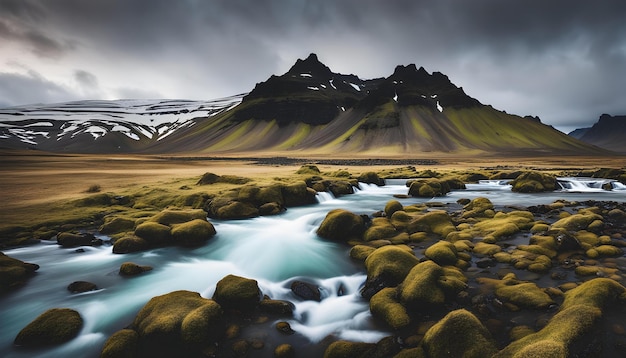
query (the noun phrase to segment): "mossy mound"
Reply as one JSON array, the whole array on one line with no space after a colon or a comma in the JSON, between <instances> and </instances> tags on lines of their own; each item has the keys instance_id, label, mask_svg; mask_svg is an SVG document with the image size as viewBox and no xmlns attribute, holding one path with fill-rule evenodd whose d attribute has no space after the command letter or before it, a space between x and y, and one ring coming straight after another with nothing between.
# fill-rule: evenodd
<instances>
[{"instance_id":1,"label":"mossy mound","mask_svg":"<svg viewBox=\"0 0 626 358\"><path fill-rule=\"evenodd\" d=\"M296 172L296 174L316 175L320 175L320 171L319 169L316 165L310 164L305 164L300 167Z\"/></svg>"},{"instance_id":2,"label":"mossy mound","mask_svg":"<svg viewBox=\"0 0 626 358\"><path fill-rule=\"evenodd\" d=\"M375 343L351 342L342 340L331 343L326 350L323 357L326 358L343 358L347 357L362 358L382 358L393 357L400 351L400 347L393 337L386 337Z\"/></svg>"},{"instance_id":3,"label":"mossy mound","mask_svg":"<svg viewBox=\"0 0 626 358\"><path fill-rule=\"evenodd\" d=\"M397 288L384 288L372 296L370 300L370 310L373 316L385 322L389 326L395 330L397 330L407 326L411 321L406 309L397 299Z\"/></svg>"},{"instance_id":4,"label":"mossy mound","mask_svg":"<svg viewBox=\"0 0 626 358\"><path fill-rule=\"evenodd\" d=\"M243 177L228 175L221 176L216 174L207 172L199 179L196 185L208 185L218 183L239 184L237 185L245 184L251 181L251 179Z\"/></svg>"},{"instance_id":5,"label":"mossy mound","mask_svg":"<svg viewBox=\"0 0 626 358\"><path fill-rule=\"evenodd\" d=\"M139 312L135 318L132 326L139 335L138 351L140 356L178 356L196 352L205 347L213 345L223 332L223 327L221 321L223 313L220 305L213 300L202 298L197 292L183 291L177 291L152 298ZM120 339L124 338L132 343L132 339L128 339L131 334L125 333ZM106 344L104 350L109 349Z\"/></svg>"},{"instance_id":6,"label":"mossy mound","mask_svg":"<svg viewBox=\"0 0 626 358\"><path fill-rule=\"evenodd\" d=\"M62 232L57 235L57 243L62 246L68 248L76 247L81 246L99 246L103 244L102 240L95 237L92 233L88 233Z\"/></svg>"},{"instance_id":7,"label":"mossy mound","mask_svg":"<svg viewBox=\"0 0 626 358\"><path fill-rule=\"evenodd\" d=\"M457 250L454 244L446 241L439 241L432 245L425 250L424 255L428 258L432 260L439 265L443 266L448 265L455 265L458 259L457 254Z\"/></svg>"},{"instance_id":8,"label":"mossy mound","mask_svg":"<svg viewBox=\"0 0 626 358\"><path fill-rule=\"evenodd\" d=\"M198 246L204 243L216 234L215 227L204 219L195 219L191 221L176 225L172 229L171 233L174 244L184 246Z\"/></svg>"},{"instance_id":9,"label":"mossy mound","mask_svg":"<svg viewBox=\"0 0 626 358\"><path fill-rule=\"evenodd\" d=\"M409 223L407 227L408 234L419 232L423 232L436 234L444 238L446 238L451 232L456 231L456 229L450 217L446 211L440 210L435 210L418 216Z\"/></svg>"},{"instance_id":10,"label":"mossy mound","mask_svg":"<svg viewBox=\"0 0 626 358\"><path fill-rule=\"evenodd\" d=\"M351 248L351 249L349 254L351 258L360 261L364 262L369 255L377 249L373 247L365 245L356 245Z\"/></svg>"},{"instance_id":11,"label":"mossy mound","mask_svg":"<svg viewBox=\"0 0 626 358\"><path fill-rule=\"evenodd\" d=\"M134 276L149 271L153 269L151 266L141 266L137 264L130 262L125 262L120 265L119 274L123 276Z\"/></svg>"},{"instance_id":12,"label":"mossy mound","mask_svg":"<svg viewBox=\"0 0 626 358\"><path fill-rule=\"evenodd\" d=\"M397 285L402 282L414 266L418 264L419 260L413 253L411 249L405 246L394 245L380 247L372 252L365 261L365 265L367 272L367 279L362 293L364 297L370 297L384 287L392 287Z\"/></svg>"},{"instance_id":13,"label":"mossy mound","mask_svg":"<svg viewBox=\"0 0 626 358\"><path fill-rule=\"evenodd\" d=\"M275 315L286 316L292 316L295 309L294 304L288 301L281 300L277 300L269 299L267 297L260 301L259 306L259 310L266 313Z\"/></svg>"},{"instance_id":14,"label":"mossy mound","mask_svg":"<svg viewBox=\"0 0 626 358\"><path fill-rule=\"evenodd\" d=\"M260 215L259 209L251 204L238 201L230 201L225 205L221 206L215 211L213 217L224 220L243 219L251 218L256 217Z\"/></svg>"},{"instance_id":15,"label":"mossy mound","mask_svg":"<svg viewBox=\"0 0 626 358\"><path fill-rule=\"evenodd\" d=\"M422 343L422 347L428 357L474 357L479 358L486 357L490 357L497 352L497 348L489 332L475 316L468 311L461 309L449 313L441 320L429 329L424 336Z\"/></svg>"},{"instance_id":16,"label":"mossy mound","mask_svg":"<svg viewBox=\"0 0 626 358\"><path fill-rule=\"evenodd\" d=\"M116 332L108 338L104 345L103 349L100 358L133 358L138 356L139 335L135 330L129 329L123 329Z\"/></svg>"},{"instance_id":17,"label":"mossy mound","mask_svg":"<svg viewBox=\"0 0 626 358\"><path fill-rule=\"evenodd\" d=\"M217 284L213 299L226 309L233 309L243 311L248 311L252 310L258 306L262 296L256 280L246 278L233 275L228 275L220 280Z\"/></svg>"},{"instance_id":18,"label":"mossy mound","mask_svg":"<svg viewBox=\"0 0 626 358\"><path fill-rule=\"evenodd\" d=\"M423 180L416 180L412 181L409 188L408 195L415 197L433 197L442 196L450 192L450 188L447 182L443 180L433 179L425 179Z\"/></svg>"},{"instance_id":19,"label":"mossy mound","mask_svg":"<svg viewBox=\"0 0 626 358\"><path fill-rule=\"evenodd\" d=\"M177 210L167 209L158 213L149 219L150 221L169 226L173 224L179 224L187 222L198 219L202 220L206 220L207 216L205 211L200 209L190 210Z\"/></svg>"},{"instance_id":20,"label":"mossy mound","mask_svg":"<svg viewBox=\"0 0 626 358\"><path fill-rule=\"evenodd\" d=\"M385 184L385 180L381 178L380 178L378 174L374 172L367 172L363 173L357 177L358 182L369 184L374 184L380 186L384 186Z\"/></svg>"},{"instance_id":21,"label":"mossy mound","mask_svg":"<svg viewBox=\"0 0 626 358\"><path fill-rule=\"evenodd\" d=\"M365 223L362 217L344 209L334 209L328 213L318 228L317 233L320 237L334 241L347 242L353 239L360 239L365 231Z\"/></svg>"},{"instance_id":22,"label":"mossy mound","mask_svg":"<svg viewBox=\"0 0 626 358\"><path fill-rule=\"evenodd\" d=\"M457 268L444 268L432 261L425 261L413 267L407 275L399 287L399 297L402 304L409 309L414 310L427 310L434 307L440 307L449 299L456 296L456 294L466 288L467 279Z\"/></svg>"},{"instance_id":23,"label":"mossy mound","mask_svg":"<svg viewBox=\"0 0 626 358\"><path fill-rule=\"evenodd\" d=\"M626 288L616 281L606 278L595 278L595 279L587 281L575 288L565 293L565 299L562 305L562 309L577 305L583 305L592 306L598 308L603 308L608 305L614 303L626 303Z\"/></svg>"},{"instance_id":24,"label":"mossy mound","mask_svg":"<svg viewBox=\"0 0 626 358\"><path fill-rule=\"evenodd\" d=\"M317 203L316 194L315 190L308 188L304 181L298 182L286 185L281 188L284 200L285 206L289 207L293 207L313 204Z\"/></svg>"},{"instance_id":25,"label":"mossy mound","mask_svg":"<svg viewBox=\"0 0 626 358\"><path fill-rule=\"evenodd\" d=\"M533 171L529 171L521 174L509 183L512 185L512 192L528 193L547 192L556 190L558 184L555 176L550 174Z\"/></svg>"},{"instance_id":26,"label":"mossy mound","mask_svg":"<svg viewBox=\"0 0 626 358\"><path fill-rule=\"evenodd\" d=\"M364 232L363 237L364 241L372 241L395 237L398 233L395 228L387 218L381 217L372 219L370 227Z\"/></svg>"},{"instance_id":27,"label":"mossy mound","mask_svg":"<svg viewBox=\"0 0 626 358\"><path fill-rule=\"evenodd\" d=\"M22 261L8 256L1 252L0 253L0 294L4 293L17 288L23 285L27 279L33 276L35 272L39 269L39 265L28 263Z\"/></svg>"},{"instance_id":28,"label":"mossy mound","mask_svg":"<svg viewBox=\"0 0 626 358\"><path fill-rule=\"evenodd\" d=\"M104 224L100 226L99 231L102 234L106 235L110 235L124 232L133 231L135 224L135 220L130 218L120 217L106 217Z\"/></svg>"},{"instance_id":29,"label":"mossy mound","mask_svg":"<svg viewBox=\"0 0 626 358\"><path fill-rule=\"evenodd\" d=\"M96 284L90 282L84 281L76 281L71 283L67 286L67 290L72 293L82 293L97 290L98 288Z\"/></svg>"},{"instance_id":30,"label":"mossy mound","mask_svg":"<svg viewBox=\"0 0 626 358\"><path fill-rule=\"evenodd\" d=\"M592 223L596 220L602 220L602 216L596 214L591 211L581 211L580 213L568 216L561 219L557 221L551 225L551 229L558 230L577 231L585 229Z\"/></svg>"},{"instance_id":31,"label":"mossy mound","mask_svg":"<svg viewBox=\"0 0 626 358\"><path fill-rule=\"evenodd\" d=\"M461 217L465 219L468 218L492 218L495 214L493 205L489 199L483 197L479 197L474 199L463 207L463 212Z\"/></svg>"},{"instance_id":32,"label":"mossy mound","mask_svg":"<svg viewBox=\"0 0 626 358\"><path fill-rule=\"evenodd\" d=\"M397 211L400 211L404 209L402 204L399 201L395 200L391 200L386 203L384 210L385 215L387 218L391 218L393 214Z\"/></svg>"},{"instance_id":33,"label":"mossy mound","mask_svg":"<svg viewBox=\"0 0 626 358\"><path fill-rule=\"evenodd\" d=\"M113 246L112 252L118 254L122 254L141 251L148 249L150 246L147 241L137 236L133 235L128 235L116 240Z\"/></svg>"},{"instance_id":34,"label":"mossy mound","mask_svg":"<svg viewBox=\"0 0 626 358\"><path fill-rule=\"evenodd\" d=\"M169 244L171 240L171 228L166 225L151 221L149 221L141 224L136 227L134 234L138 237L142 238L147 242L149 246L157 246Z\"/></svg>"},{"instance_id":35,"label":"mossy mound","mask_svg":"<svg viewBox=\"0 0 626 358\"><path fill-rule=\"evenodd\" d=\"M487 243L494 243L498 241L509 237L523 230L528 230L533 226L534 222L533 214L525 211L515 211L507 213L499 212L493 216L493 218L482 220L474 225L474 229L477 229L483 237L483 241Z\"/></svg>"},{"instance_id":36,"label":"mossy mound","mask_svg":"<svg viewBox=\"0 0 626 358\"><path fill-rule=\"evenodd\" d=\"M544 289L539 288L535 283L522 281L518 280L514 274L508 274L501 280L482 277L476 279L477 282L485 287L490 287L498 298L504 302L514 305L508 307L512 309L516 307L525 307L537 309L544 309L555 304L551 297L546 293Z\"/></svg>"},{"instance_id":37,"label":"mossy mound","mask_svg":"<svg viewBox=\"0 0 626 358\"><path fill-rule=\"evenodd\" d=\"M14 345L29 347L34 347L54 345L66 342L77 336L83 326L83 322L82 318L78 312L74 310L65 308L55 308L45 312L38 317L19 332L14 341Z\"/></svg>"}]
</instances>

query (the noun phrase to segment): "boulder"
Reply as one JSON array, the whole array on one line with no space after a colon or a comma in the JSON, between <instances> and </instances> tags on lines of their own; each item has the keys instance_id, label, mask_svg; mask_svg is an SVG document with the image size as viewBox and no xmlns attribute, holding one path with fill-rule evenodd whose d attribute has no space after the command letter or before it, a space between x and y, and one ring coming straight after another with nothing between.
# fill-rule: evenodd
<instances>
[{"instance_id":1,"label":"boulder","mask_svg":"<svg viewBox=\"0 0 626 358\"><path fill-rule=\"evenodd\" d=\"M90 291L93 291L98 289L96 284L90 282L84 281L75 281L68 285L67 290L71 292L72 293L82 293Z\"/></svg>"},{"instance_id":2,"label":"boulder","mask_svg":"<svg viewBox=\"0 0 626 358\"><path fill-rule=\"evenodd\" d=\"M123 276L134 276L153 269L151 266L141 266L131 262L126 262L122 263L119 270L119 274Z\"/></svg>"},{"instance_id":3,"label":"boulder","mask_svg":"<svg viewBox=\"0 0 626 358\"><path fill-rule=\"evenodd\" d=\"M171 229L169 226L152 221L148 221L141 224L136 227L134 234L139 237L143 239L147 242L149 246L157 246L169 244L171 240Z\"/></svg>"},{"instance_id":4,"label":"boulder","mask_svg":"<svg viewBox=\"0 0 626 358\"><path fill-rule=\"evenodd\" d=\"M379 177L377 173L373 172L369 171L371 172L365 172L358 176L357 181L363 183L370 184L374 184L378 186L384 186L385 184L385 180Z\"/></svg>"},{"instance_id":5,"label":"boulder","mask_svg":"<svg viewBox=\"0 0 626 358\"><path fill-rule=\"evenodd\" d=\"M418 232L434 233L444 238L456 229L448 213L442 210L435 210L422 215L418 216L409 223L407 227L407 230L410 234Z\"/></svg>"},{"instance_id":6,"label":"boulder","mask_svg":"<svg viewBox=\"0 0 626 358\"><path fill-rule=\"evenodd\" d=\"M361 293L366 298L370 298L377 292L386 287L393 287L402 282L414 266L418 264L419 260L407 246L397 245L391 245L379 248L372 252L365 261L367 273L367 279Z\"/></svg>"},{"instance_id":7,"label":"boulder","mask_svg":"<svg viewBox=\"0 0 626 358\"><path fill-rule=\"evenodd\" d=\"M393 214L397 211L400 211L404 209L402 204L399 201L395 200L391 200L386 203L384 210L385 215L387 218L391 218Z\"/></svg>"},{"instance_id":8,"label":"boulder","mask_svg":"<svg viewBox=\"0 0 626 358\"><path fill-rule=\"evenodd\" d=\"M381 320L395 330L397 330L407 326L411 321L406 309L397 299L397 288L384 288L372 296L370 300L370 310L373 316Z\"/></svg>"},{"instance_id":9,"label":"boulder","mask_svg":"<svg viewBox=\"0 0 626 358\"><path fill-rule=\"evenodd\" d=\"M313 204L317 203L316 194L315 190L308 188L305 182L303 181L287 185L282 187L282 192L285 204L285 206L290 207L300 206Z\"/></svg>"},{"instance_id":10,"label":"boulder","mask_svg":"<svg viewBox=\"0 0 626 358\"><path fill-rule=\"evenodd\" d=\"M489 199L483 197L479 197L474 199L463 207L463 212L461 216L463 219L470 218L489 218L494 216L495 214L493 205Z\"/></svg>"},{"instance_id":11,"label":"boulder","mask_svg":"<svg viewBox=\"0 0 626 358\"><path fill-rule=\"evenodd\" d=\"M195 219L181 224L175 225L171 231L172 239L174 244L182 246L198 246L204 243L216 234L216 231L213 225L204 218L200 219Z\"/></svg>"},{"instance_id":12,"label":"boulder","mask_svg":"<svg viewBox=\"0 0 626 358\"><path fill-rule=\"evenodd\" d=\"M292 316L295 309L294 304L288 301L282 300L274 300L267 298L265 298L259 302L259 310L266 313L275 315L288 316Z\"/></svg>"},{"instance_id":13,"label":"boulder","mask_svg":"<svg viewBox=\"0 0 626 358\"><path fill-rule=\"evenodd\" d=\"M259 216L259 211L256 207L251 204L237 201L230 201L225 205L218 208L215 212L215 217L221 219L225 220L240 219L244 219L251 218Z\"/></svg>"},{"instance_id":14,"label":"boulder","mask_svg":"<svg viewBox=\"0 0 626 358\"><path fill-rule=\"evenodd\" d=\"M473 357L477 358L490 357L498 351L497 347L489 332L477 318L467 310L461 309L449 313L442 319L428 330L425 334L422 342L422 346L428 357Z\"/></svg>"},{"instance_id":15,"label":"boulder","mask_svg":"<svg viewBox=\"0 0 626 358\"><path fill-rule=\"evenodd\" d=\"M134 229L135 224L135 220L127 218L119 217L115 217L111 218L105 219L104 225L100 226L99 231L101 234L108 235L131 231Z\"/></svg>"},{"instance_id":16,"label":"boulder","mask_svg":"<svg viewBox=\"0 0 626 358\"><path fill-rule=\"evenodd\" d=\"M334 209L328 213L318 228L317 233L320 237L335 241L344 242L354 239L360 239L365 229L365 223L362 217L344 209Z\"/></svg>"},{"instance_id":17,"label":"boulder","mask_svg":"<svg viewBox=\"0 0 626 358\"><path fill-rule=\"evenodd\" d=\"M45 312L38 317L19 332L14 341L14 345L29 347L34 347L54 345L66 342L77 336L83 325L83 319L77 311L66 308L55 308Z\"/></svg>"},{"instance_id":18,"label":"boulder","mask_svg":"<svg viewBox=\"0 0 626 358\"><path fill-rule=\"evenodd\" d=\"M558 187L557 181L555 176L550 174L533 171L529 171L521 174L509 183L512 185L512 192L530 193L554 191Z\"/></svg>"},{"instance_id":19,"label":"boulder","mask_svg":"<svg viewBox=\"0 0 626 358\"><path fill-rule=\"evenodd\" d=\"M256 280L241 277L233 275L228 275L220 280L217 284L213 299L226 309L232 309L242 311L248 311L252 310L258 306L261 299L261 293Z\"/></svg>"},{"instance_id":20,"label":"boulder","mask_svg":"<svg viewBox=\"0 0 626 358\"><path fill-rule=\"evenodd\" d=\"M354 188L353 184L347 181L331 181L328 186L328 190L336 197L339 197L345 195L353 194L354 192Z\"/></svg>"},{"instance_id":21,"label":"boulder","mask_svg":"<svg viewBox=\"0 0 626 358\"><path fill-rule=\"evenodd\" d=\"M139 334L138 352L140 356L196 356L201 349L214 345L224 331L222 320L222 309L218 303L213 300L201 297L198 293L187 291L176 291L152 298L139 312L135 318L131 327ZM125 334L125 339L131 338L131 334Z\"/></svg>"},{"instance_id":22,"label":"boulder","mask_svg":"<svg viewBox=\"0 0 626 358\"><path fill-rule=\"evenodd\" d=\"M39 265L28 263L22 261L8 256L1 252L0 253L0 294L7 292L23 285L27 279L33 276L35 272L39 269Z\"/></svg>"},{"instance_id":23,"label":"boulder","mask_svg":"<svg viewBox=\"0 0 626 358\"><path fill-rule=\"evenodd\" d=\"M138 353L139 335L135 330L129 329L123 329L116 332L110 337L109 337L105 343L100 358L132 358L137 357Z\"/></svg>"},{"instance_id":24,"label":"boulder","mask_svg":"<svg viewBox=\"0 0 626 358\"><path fill-rule=\"evenodd\" d=\"M133 235L128 235L116 240L113 246L112 252L116 254L122 254L141 251L148 249L150 245L149 245L147 241L137 236Z\"/></svg>"},{"instance_id":25,"label":"boulder","mask_svg":"<svg viewBox=\"0 0 626 358\"><path fill-rule=\"evenodd\" d=\"M318 286L307 282L297 280L292 282L290 287L292 292L297 296L305 300L310 300L320 302L321 300L321 294Z\"/></svg>"},{"instance_id":26,"label":"boulder","mask_svg":"<svg viewBox=\"0 0 626 358\"><path fill-rule=\"evenodd\" d=\"M167 209L158 213L149 219L149 221L156 222L165 225L170 226L174 224L179 224L187 222L198 219L206 221L207 215L205 211L200 209L190 210L177 210Z\"/></svg>"},{"instance_id":27,"label":"boulder","mask_svg":"<svg viewBox=\"0 0 626 358\"><path fill-rule=\"evenodd\" d=\"M439 265L443 266L448 265L455 265L458 259L456 247L452 243L445 241L439 241L432 245L425 250L424 255L428 258L432 260Z\"/></svg>"},{"instance_id":28,"label":"boulder","mask_svg":"<svg viewBox=\"0 0 626 358\"><path fill-rule=\"evenodd\" d=\"M422 179L420 180L416 180L411 183L409 188L408 195L415 197L431 197L442 196L450 192L450 188L447 182L442 180L436 179Z\"/></svg>"},{"instance_id":29,"label":"boulder","mask_svg":"<svg viewBox=\"0 0 626 358\"><path fill-rule=\"evenodd\" d=\"M296 172L296 174L316 175L321 173L319 169L316 165L310 164L305 164L300 167Z\"/></svg>"},{"instance_id":30,"label":"boulder","mask_svg":"<svg viewBox=\"0 0 626 358\"><path fill-rule=\"evenodd\" d=\"M424 261L413 267L404 279L399 287L399 300L403 305L409 309L420 310L426 310L442 306L446 301L456 296L461 291L467 287L466 282L467 280L460 270L453 268L444 268L432 261Z\"/></svg>"},{"instance_id":31,"label":"boulder","mask_svg":"<svg viewBox=\"0 0 626 358\"><path fill-rule=\"evenodd\" d=\"M91 246L99 246L103 244L103 242L101 239L97 239L93 234L89 233L82 233L62 232L57 235L57 243L64 247Z\"/></svg>"}]
</instances>

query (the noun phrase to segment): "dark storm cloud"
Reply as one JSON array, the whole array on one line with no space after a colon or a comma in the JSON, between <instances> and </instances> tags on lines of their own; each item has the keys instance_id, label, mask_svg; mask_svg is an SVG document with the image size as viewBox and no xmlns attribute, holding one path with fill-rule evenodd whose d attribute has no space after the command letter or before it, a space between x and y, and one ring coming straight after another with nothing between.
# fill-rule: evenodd
<instances>
[{"instance_id":1,"label":"dark storm cloud","mask_svg":"<svg viewBox=\"0 0 626 358\"><path fill-rule=\"evenodd\" d=\"M172 97L210 98L248 91L272 74L282 74L298 59L314 51L332 70L370 78L390 75L396 65L414 63L431 71L441 71L479 100L511 113L539 115L545 122L553 124L594 122L602 112L626 114L622 93L626 91L626 31L626 2L619 0L593 2L586 0L563 1L443 0L343 0L223 0L203 1L129 0L125 1L27 0L0 0L0 36L21 42L40 55L72 57L72 52L91 52L102 59L102 63L79 63L80 58L67 62L66 67L87 71L99 79L99 86L119 89L117 94L124 95L122 88L137 88L138 93L160 93Z\"/></svg>"},{"instance_id":2,"label":"dark storm cloud","mask_svg":"<svg viewBox=\"0 0 626 358\"><path fill-rule=\"evenodd\" d=\"M0 73L0 107L9 107L17 104L34 103L51 103L67 101L73 98L73 94L65 88L53 82L46 80L43 76L31 70L27 75L7 73ZM23 98L37 98L32 102L23 102Z\"/></svg>"}]
</instances>

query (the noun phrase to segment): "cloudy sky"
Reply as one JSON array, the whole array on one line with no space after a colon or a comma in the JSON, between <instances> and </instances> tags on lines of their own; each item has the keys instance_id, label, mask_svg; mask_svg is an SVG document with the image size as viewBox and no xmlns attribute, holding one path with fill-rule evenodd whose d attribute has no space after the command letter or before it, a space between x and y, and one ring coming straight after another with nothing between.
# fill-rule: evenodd
<instances>
[{"instance_id":1,"label":"cloudy sky","mask_svg":"<svg viewBox=\"0 0 626 358\"><path fill-rule=\"evenodd\" d=\"M471 96L498 109L521 115L539 115L543 122L565 131L578 127L591 125L603 113L626 115L626 0L588 0L510 0L205 0L0 0L0 107L84 99L149 98L211 99L246 92L273 74L281 75L297 60L313 52L335 72L355 74L362 78L388 77L397 65L414 63L430 72L441 71Z\"/></svg>"}]
</instances>

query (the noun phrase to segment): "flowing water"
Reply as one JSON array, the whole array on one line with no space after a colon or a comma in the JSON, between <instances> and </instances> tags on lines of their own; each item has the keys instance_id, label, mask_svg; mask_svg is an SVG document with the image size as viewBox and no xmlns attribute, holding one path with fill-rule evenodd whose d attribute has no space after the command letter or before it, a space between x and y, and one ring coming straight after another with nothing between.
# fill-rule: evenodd
<instances>
[{"instance_id":1,"label":"flowing water","mask_svg":"<svg viewBox=\"0 0 626 358\"><path fill-rule=\"evenodd\" d=\"M120 255L113 254L110 246L81 248L84 252L59 247L56 243L44 242L37 245L4 251L9 256L42 266L36 274L24 287L0 298L0 357L98 357L105 340L113 333L130 324L138 311L152 297L177 290L195 291L208 298L212 296L217 282L226 275L233 274L258 280L261 291L274 299L284 299L295 303L296 309L290 325L304 341L316 343L331 334L338 338L368 342L375 342L390 333L378 327L370 315L368 302L360 297L359 290L366 277L362 265L353 263L348 257L349 247L321 239L314 233L328 211L339 207L360 214L371 214L382 209L394 194L407 194L405 180L388 180L385 187L363 184L355 194L337 198L323 192L318 196L319 204L291 209L281 215L237 221L212 221L218 234L204 246L196 249L160 248L139 253ZM603 190L599 180L580 180L576 178L558 178L563 190L550 193L534 194L512 193L507 181L487 181L467 186L466 190L453 191L444 197L429 199L414 198L398 199L405 205L430 201L454 203L461 198L487 197L496 205L517 205L526 206L551 203L558 199L626 201L626 188L612 181L613 191ZM13 348L12 342L19 331L40 314L49 308L71 307L81 313L85 323L79 337L65 344L42 350L25 350ZM290 284L295 278L319 285L323 298L321 302L301 301L290 290ZM154 267L152 271L136 277L125 278L118 275L120 264L129 261ZM72 295L66 288L69 283L80 280L96 283L100 290Z\"/></svg>"}]
</instances>

